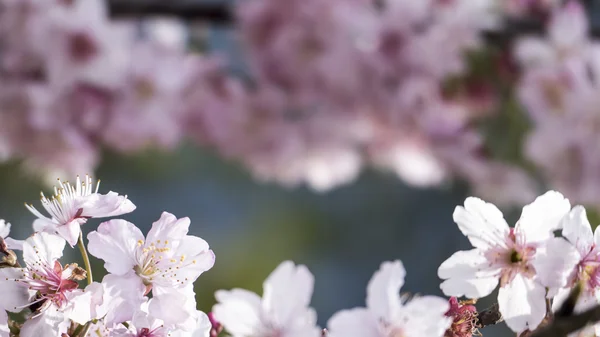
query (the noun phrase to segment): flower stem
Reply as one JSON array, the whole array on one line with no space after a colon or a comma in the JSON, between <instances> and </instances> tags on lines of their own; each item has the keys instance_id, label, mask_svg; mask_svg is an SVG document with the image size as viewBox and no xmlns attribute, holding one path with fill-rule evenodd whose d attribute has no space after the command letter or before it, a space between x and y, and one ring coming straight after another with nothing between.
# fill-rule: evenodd
<instances>
[{"instance_id":1,"label":"flower stem","mask_svg":"<svg viewBox=\"0 0 600 337\"><path fill-rule=\"evenodd\" d=\"M80 232L78 243L78 246L80 250L82 257L84 261L87 277L87 282L89 286L93 281L93 279L92 272L89 257L86 250L83 240L83 234L84 233Z\"/></svg>"}]
</instances>

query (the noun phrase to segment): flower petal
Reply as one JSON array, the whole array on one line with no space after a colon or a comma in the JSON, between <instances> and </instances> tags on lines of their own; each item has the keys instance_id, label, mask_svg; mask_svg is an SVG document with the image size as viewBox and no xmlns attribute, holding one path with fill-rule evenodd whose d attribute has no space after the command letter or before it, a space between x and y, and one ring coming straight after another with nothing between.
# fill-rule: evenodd
<instances>
[{"instance_id":1,"label":"flower petal","mask_svg":"<svg viewBox=\"0 0 600 337\"><path fill-rule=\"evenodd\" d=\"M182 330L178 330L172 331L169 335L169 337L210 337L210 332L212 325L207 315L203 312L197 310L193 316L194 318L195 325L193 330L189 332Z\"/></svg>"},{"instance_id":2,"label":"flower petal","mask_svg":"<svg viewBox=\"0 0 600 337\"><path fill-rule=\"evenodd\" d=\"M22 278L23 274L22 270L19 268L2 268L0 271L0 308L12 312L18 312L29 303L27 288L14 280Z\"/></svg>"},{"instance_id":3,"label":"flower petal","mask_svg":"<svg viewBox=\"0 0 600 337\"><path fill-rule=\"evenodd\" d=\"M314 278L306 266L302 265L295 266L293 262L289 261L285 261L280 264L269 276L263 284L263 293L262 308L278 326L285 326L294 320L295 316L302 315L307 310L312 296L314 282Z\"/></svg>"},{"instance_id":4,"label":"flower petal","mask_svg":"<svg viewBox=\"0 0 600 337\"><path fill-rule=\"evenodd\" d=\"M478 248L485 249L504 243L504 239L509 230L508 224L505 221L501 212L497 207L478 198L470 197L465 200L464 207L457 206L453 214L453 218L456 223L463 234L467 236L473 246Z\"/></svg>"},{"instance_id":5,"label":"flower petal","mask_svg":"<svg viewBox=\"0 0 600 337\"><path fill-rule=\"evenodd\" d=\"M539 282L546 287L550 288L549 293L553 294L561 288L567 285L568 279L581 259L581 255L573 245L562 238L551 238L541 244L537 249L536 255L532 262L536 272Z\"/></svg>"},{"instance_id":6,"label":"flower petal","mask_svg":"<svg viewBox=\"0 0 600 337\"><path fill-rule=\"evenodd\" d=\"M527 329L534 330L542 321L546 313L545 292L544 287L518 273L513 280L505 286L500 288L498 296L498 300L499 310L510 329L517 333L521 333Z\"/></svg>"},{"instance_id":7,"label":"flower petal","mask_svg":"<svg viewBox=\"0 0 600 337\"><path fill-rule=\"evenodd\" d=\"M367 286L367 296L366 301L367 307L377 318L387 320L394 316L400 309L402 305L399 295L401 287L403 286L406 272L401 261L397 260L392 262L383 262L379 270L374 273Z\"/></svg>"},{"instance_id":8,"label":"flower petal","mask_svg":"<svg viewBox=\"0 0 600 337\"><path fill-rule=\"evenodd\" d=\"M260 326L261 322L260 314L261 298L256 294L243 289L233 289L229 291L220 290L215 293L215 297L218 303L213 306L212 311L215 317L224 327L228 332L235 336L250 336L254 334Z\"/></svg>"},{"instance_id":9,"label":"flower petal","mask_svg":"<svg viewBox=\"0 0 600 337\"><path fill-rule=\"evenodd\" d=\"M441 284L441 288L445 295L452 296L465 296L469 298L480 298L488 295L495 289L499 282L498 275L499 269L491 268L488 260L484 257L479 249L475 249L468 251L458 251L440 265L438 272L438 277L446 280Z\"/></svg>"},{"instance_id":10,"label":"flower petal","mask_svg":"<svg viewBox=\"0 0 600 337\"><path fill-rule=\"evenodd\" d=\"M134 255L138 243L144 239L142 232L133 224L124 220L116 219L101 223L97 230L88 234L88 250L90 254L100 259L104 260L106 270L110 273L118 275L124 275L133 269L137 262Z\"/></svg>"},{"instance_id":11,"label":"flower petal","mask_svg":"<svg viewBox=\"0 0 600 337\"><path fill-rule=\"evenodd\" d=\"M26 264L30 266L41 264L47 266L53 266L55 261L62 257L64 248L66 243L64 239L56 235L44 232L38 232L26 239L23 245L23 257Z\"/></svg>"},{"instance_id":12,"label":"flower petal","mask_svg":"<svg viewBox=\"0 0 600 337\"><path fill-rule=\"evenodd\" d=\"M343 310L336 313L329 319L328 324L329 334L328 332L328 337L379 337L381 336L376 318L365 308L357 308L349 310Z\"/></svg>"},{"instance_id":13,"label":"flower petal","mask_svg":"<svg viewBox=\"0 0 600 337\"><path fill-rule=\"evenodd\" d=\"M69 244L72 247L76 245L80 235L81 231L81 227L80 220L76 219L69 222L65 224L57 226L55 229L57 234L66 240Z\"/></svg>"},{"instance_id":14,"label":"flower petal","mask_svg":"<svg viewBox=\"0 0 600 337\"><path fill-rule=\"evenodd\" d=\"M186 217L184 218L178 219L172 214L164 211L161 215L160 219L153 223L151 228L147 235L146 242L155 242L158 240L165 240L174 241L183 239L188 232L190 224L190 219Z\"/></svg>"},{"instance_id":15,"label":"flower petal","mask_svg":"<svg viewBox=\"0 0 600 337\"><path fill-rule=\"evenodd\" d=\"M587 254L594 243L594 236L584 207L577 205L562 219L562 235L577 248L578 251L583 255Z\"/></svg>"},{"instance_id":16,"label":"flower petal","mask_svg":"<svg viewBox=\"0 0 600 337\"><path fill-rule=\"evenodd\" d=\"M66 333L69 323L68 319L56 307L52 307L42 313L40 316L26 321L21 328L19 336L22 337L52 337L61 336L62 333Z\"/></svg>"},{"instance_id":17,"label":"flower petal","mask_svg":"<svg viewBox=\"0 0 600 337\"><path fill-rule=\"evenodd\" d=\"M449 328L453 319L444 315L450 308L448 301L442 298L434 296L425 296L415 298L406 304L402 311L402 321L406 323L402 328L405 336L436 337L443 336L445 331Z\"/></svg>"},{"instance_id":18,"label":"flower petal","mask_svg":"<svg viewBox=\"0 0 600 337\"><path fill-rule=\"evenodd\" d=\"M188 286L178 289L168 288L164 289L154 288L152 293L153 297L149 302L148 311L151 316L158 317L163 320L165 325L170 326L174 326L179 329L187 331L192 331L196 326L195 314L196 308L195 293L191 282Z\"/></svg>"},{"instance_id":19,"label":"flower petal","mask_svg":"<svg viewBox=\"0 0 600 337\"><path fill-rule=\"evenodd\" d=\"M82 208L82 216L95 218L104 217L116 216L132 212L136 207L126 196L122 196L115 192L110 191L106 194L93 193L80 199L77 208Z\"/></svg>"},{"instance_id":20,"label":"flower petal","mask_svg":"<svg viewBox=\"0 0 600 337\"><path fill-rule=\"evenodd\" d=\"M131 320L135 311L143 303L145 299L143 295L145 287L139 278L133 272L123 276L109 274L104 277L102 282L104 293L103 303L106 307L107 314L104 320L107 326L130 320Z\"/></svg>"},{"instance_id":21,"label":"flower petal","mask_svg":"<svg viewBox=\"0 0 600 337\"><path fill-rule=\"evenodd\" d=\"M568 199L558 192L554 191L550 191L538 197L530 204L524 207L520 218L516 226L518 231L524 233L527 241L530 242L541 241L551 237L554 230L560 229L563 217L569 213L571 205Z\"/></svg>"},{"instance_id":22,"label":"flower petal","mask_svg":"<svg viewBox=\"0 0 600 337\"><path fill-rule=\"evenodd\" d=\"M11 227L11 224L6 222L2 219L0 219L0 237L5 238L9 235Z\"/></svg>"},{"instance_id":23,"label":"flower petal","mask_svg":"<svg viewBox=\"0 0 600 337\"><path fill-rule=\"evenodd\" d=\"M18 240L10 238L6 238L5 241L6 244L8 249L15 250L23 250L23 248L24 240Z\"/></svg>"},{"instance_id":24,"label":"flower petal","mask_svg":"<svg viewBox=\"0 0 600 337\"><path fill-rule=\"evenodd\" d=\"M5 310L0 310L0 337L9 337L10 331L8 325L8 316Z\"/></svg>"}]
</instances>

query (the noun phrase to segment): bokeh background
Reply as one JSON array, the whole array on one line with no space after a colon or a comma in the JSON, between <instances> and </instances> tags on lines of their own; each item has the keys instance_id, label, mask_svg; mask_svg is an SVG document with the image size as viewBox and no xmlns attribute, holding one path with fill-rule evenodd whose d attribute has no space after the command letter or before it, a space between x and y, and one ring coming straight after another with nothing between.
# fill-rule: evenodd
<instances>
[{"instance_id":1,"label":"bokeh background","mask_svg":"<svg viewBox=\"0 0 600 337\"><path fill-rule=\"evenodd\" d=\"M199 309L209 312L214 302L213 294L217 289L246 288L261 293L263 281L280 262L287 259L307 265L316 278L313 300L321 326L325 326L329 316L341 309L364 305L366 284L382 261L402 259L408 273L403 292L442 295L439 287L437 267L455 251L470 248L468 241L461 234L452 220L453 209L468 195L467 188L459 183L431 189L413 189L406 186L393 175L386 175L379 172L364 172L355 183L323 194L317 194L305 188L287 189L275 184L256 183L246 170L196 147L184 146L174 153L148 151L131 157L107 153L95 177L101 179L101 192L112 190L127 195L138 206L134 212L123 216L146 232L163 211L169 211L179 217L189 216L192 222L191 233L207 240L216 255L216 265L195 283ZM51 191L46 185L21 172L16 163L0 167L0 211L3 217L12 224L12 237L22 239L29 235L34 216L25 209L23 201L39 207L39 190ZM494 336L510 333L504 325L484 329L485 335ZM96 280L103 274L102 261L91 257ZM86 234L100 223L102 219L91 219L83 228ZM477 305L481 310L492 303L494 295ZM513 209L505 215L513 222L519 212ZM79 260L78 250L66 248L71 253L70 259Z\"/></svg>"}]
</instances>

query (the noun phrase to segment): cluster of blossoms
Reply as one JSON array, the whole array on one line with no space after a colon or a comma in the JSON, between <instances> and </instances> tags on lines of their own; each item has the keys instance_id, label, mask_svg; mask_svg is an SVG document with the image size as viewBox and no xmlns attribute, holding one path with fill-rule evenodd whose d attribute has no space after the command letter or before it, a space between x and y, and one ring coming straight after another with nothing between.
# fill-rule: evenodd
<instances>
[{"instance_id":1,"label":"cluster of blossoms","mask_svg":"<svg viewBox=\"0 0 600 337\"><path fill-rule=\"evenodd\" d=\"M562 11L557 11L548 23L548 38L531 37L520 39L514 51L523 69L523 74L518 88L520 97L534 125L524 146L526 156L539 168L551 187L562 191L571 198L583 204L598 204L600 193L592 187L600 180L600 158L596 158L598 140L599 118L596 108L600 92L598 81L600 74L600 44L588 37L590 27L585 10L578 2L571 2ZM558 131L561 135L560 140L555 137Z\"/></svg>"},{"instance_id":2,"label":"cluster of blossoms","mask_svg":"<svg viewBox=\"0 0 600 337\"><path fill-rule=\"evenodd\" d=\"M395 172L403 181L415 186L434 186L455 177L469 181L477 193L503 203L520 203L535 197L536 186L522 168L497 159L486 148L486 136L478 127L500 99L488 81L467 77L466 53L484 48L482 33L502 29L502 19L508 16L526 16L555 12L568 17L576 5L563 6L557 0L427 0L307 1L247 0L235 4L236 31L244 51L244 71L250 81L231 75L228 58L196 54L188 50L188 30L180 21L109 19L106 0L0 0L0 147L0 160L19 159L33 171L43 166L47 177L94 170L103 148L129 153L151 147L171 150L187 137L227 158L242 162L258 180L274 181L287 186L305 184L320 192L354 180L365 166ZM554 57L549 50L541 54L555 60L543 70L526 66L523 82L530 83L529 77L554 76L564 57L564 44L584 49L585 31L581 14L573 25L563 18L549 29L558 40ZM532 160L548 171L548 179L576 200L589 201L560 182L572 183L569 174L582 159L555 166L553 158L564 153L562 144L553 150L533 151ZM535 111L548 115L547 103L557 101L535 94L524 94L523 101ZM531 59L541 48L524 48L518 59ZM447 90L448 80L459 81L454 90ZM536 85L524 84L524 91L535 91ZM579 106L593 106L573 98ZM539 135L553 132L540 127ZM545 94L549 85L538 85ZM532 136L531 148L539 137Z\"/></svg>"},{"instance_id":3,"label":"cluster of blossoms","mask_svg":"<svg viewBox=\"0 0 600 337\"><path fill-rule=\"evenodd\" d=\"M10 224L0 222L0 331L0 337L79 337L88 336L111 337L216 337L224 330L234 337L399 337L469 337L483 326L473 305L476 299L489 295L499 284L498 311L512 330L518 333L535 330L551 314L549 304L556 310L569 295L573 287L580 287L581 296L576 300L575 313L600 304L600 233L593 234L583 206L574 207L558 192L547 192L525 207L515 227L510 228L496 207L472 196L454 211L454 220L476 248L455 253L438 268L445 295L468 297L466 301L430 296L408 296L400 293L407 273L399 260L382 263L367 285L366 306L341 311L331 316L326 329L319 328L315 311L310 305L315 278L305 266L286 261L280 264L264 282L262 297L244 289L220 290L214 294L217 301L209 315L197 310L193 282L204 272L212 268L216 257L207 242L198 237L187 235L191 220L163 212L145 236L134 224L120 219L107 220L88 234L86 246L80 227L90 219L120 215L133 211L136 207L126 197L113 192L101 195L90 177L73 184L59 182L51 199L42 195L42 204L49 216L44 215L32 206L26 205L37 218L33 224L34 234L22 241L9 238ZM78 245L85 263L85 270L74 263L63 264L60 260L67 245L71 247ZM88 253L103 261L107 273L99 283L92 278ZM592 325L581 332L595 334L600 325ZM22 251L24 266L20 264L13 250ZM87 280L87 286L79 287L82 280ZM562 229L562 238L553 234Z\"/></svg>"}]
</instances>

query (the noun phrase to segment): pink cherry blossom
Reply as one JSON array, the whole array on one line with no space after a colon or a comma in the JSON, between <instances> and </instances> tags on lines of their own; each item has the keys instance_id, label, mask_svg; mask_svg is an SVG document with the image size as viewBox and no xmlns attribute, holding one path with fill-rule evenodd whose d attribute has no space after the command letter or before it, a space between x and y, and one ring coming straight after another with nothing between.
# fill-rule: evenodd
<instances>
[{"instance_id":1,"label":"pink cherry blossom","mask_svg":"<svg viewBox=\"0 0 600 337\"><path fill-rule=\"evenodd\" d=\"M565 285L570 272L577 262L576 250L564 239L554 237L553 231L560 228L562 218L570 211L570 202L557 192L551 191L539 197L532 203L524 207L520 218L514 228L509 228L500 211L493 205L473 197L467 198L464 205L456 207L453 217L462 233L468 237L474 249L467 251L459 251L442 263L438 270L438 276L444 280L440 287L445 294L453 296L465 296L469 298L478 298L489 295L500 284L498 299L499 309L509 327L516 332L521 332L527 329L533 330L540 324L546 313L545 297L546 293L545 287L557 289Z\"/></svg>"},{"instance_id":2,"label":"pink cherry blossom","mask_svg":"<svg viewBox=\"0 0 600 337\"><path fill-rule=\"evenodd\" d=\"M76 264L62 266L58 260L61 256L66 242L62 238L52 234L40 232L26 239L23 245L23 254L26 266L22 268L7 268L1 269L0 288L2 288L2 295L0 299L0 306L6 310L16 312L28 307L34 312L34 316L23 325L20 336L50 336L55 335L68 319L67 315L70 304L70 299L79 292L77 281L86 275Z\"/></svg>"},{"instance_id":3,"label":"pink cherry blossom","mask_svg":"<svg viewBox=\"0 0 600 337\"><path fill-rule=\"evenodd\" d=\"M32 206L26 204L26 206L32 213L38 217L33 224L35 230L56 233L65 239L72 247L76 244L81 232L80 226L85 223L90 218L106 217L120 215L131 212L135 209L135 205L124 196L119 195L112 191L107 194L98 194L99 180L94 188L92 179L87 175L83 182L77 177L76 185L72 185L68 182L63 183L58 179L58 186L54 188L54 195L49 199L42 193L41 201L44 208L49 213L50 217L45 216Z\"/></svg>"},{"instance_id":4,"label":"pink cherry blossom","mask_svg":"<svg viewBox=\"0 0 600 337\"><path fill-rule=\"evenodd\" d=\"M219 321L228 332L235 336L241 337L264 336L271 336L288 337L297 336L316 337L320 336L320 330L316 325L316 313L309 305L313 289L314 278L307 268L302 265L296 266L292 261L285 261L278 266L265 281L263 285L263 297L244 289L220 290L214 294L218 302L213 308L214 317Z\"/></svg>"},{"instance_id":5,"label":"pink cherry blossom","mask_svg":"<svg viewBox=\"0 0 600 337\"><path fill-rule=\"evenodd\" d=\"M399 292L403 284L406 272L400 260L382 263L381 267L372 277L367 287L366 308L356 308L348 310L342 310L331 317L328 323L329 337L391 337L395 336L418 337L442 337L453 320L444 314L451 308L445 299L433 296L416 297L407 302L402 299Z\"/></svg>"}]
</instances>

